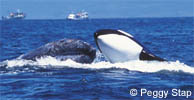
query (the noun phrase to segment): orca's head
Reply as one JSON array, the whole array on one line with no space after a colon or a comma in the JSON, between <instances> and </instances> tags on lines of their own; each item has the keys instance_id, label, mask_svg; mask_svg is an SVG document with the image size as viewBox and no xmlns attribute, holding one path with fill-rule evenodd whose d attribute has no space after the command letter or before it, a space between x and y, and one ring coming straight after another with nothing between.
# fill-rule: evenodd
<instances>
[{"instance_id":1,"label":"orca's head","mask_svg":"<svg viewBox=\"0 0 194 100\"><path fill-rule=\"evenodd\" d=\"M154 55L147 50L146 49L145 47L136 40L135 41L134 37L130 34L121 30L103 29L101 30L99 30L94 33L94 36L96 44L101 53L111 62L113 63L118 62L123 62L131 60L157 60L162 61L164 60Z\"/></svg>"}]
</instances>

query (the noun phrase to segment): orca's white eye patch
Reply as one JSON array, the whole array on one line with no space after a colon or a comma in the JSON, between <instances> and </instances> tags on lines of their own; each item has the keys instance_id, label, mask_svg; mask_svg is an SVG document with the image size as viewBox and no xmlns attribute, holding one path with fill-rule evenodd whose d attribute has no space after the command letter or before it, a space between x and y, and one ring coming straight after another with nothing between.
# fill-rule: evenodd
<instances>
[{"instance_id":1,"label":"orca's white eye patch","mask_svg":"<svg viewBox=\"0 0 194 100\"><path fill-rule=\"evenodd\" d=\"M128 36L133 38L134 37L130 34L121 30L117 30L120 32Z\"/></svg>"}]
</instances>

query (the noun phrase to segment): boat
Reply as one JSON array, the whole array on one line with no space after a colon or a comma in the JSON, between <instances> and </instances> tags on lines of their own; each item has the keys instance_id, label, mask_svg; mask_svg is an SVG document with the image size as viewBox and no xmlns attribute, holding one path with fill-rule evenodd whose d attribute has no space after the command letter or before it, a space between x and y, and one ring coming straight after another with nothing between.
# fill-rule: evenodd
<instances>
[{"instance_id":1,"label":"boat","mask_svg":"<svg viewBox=\"0 0 194 100\"><path fill-rule=\"evenodd\" d=\"M17 12L12 12L7 16L2 16L2 20L12 20L15 19L13 20L23 19L27 16L26 15L18 9Z\"/></svg>"},{"instance_id":2,"label":"boat","mask_svg":"<svg viewBox=\"0 0 194 100\"><path fill-rule=\"evenodd\" d=\"M88 19L88 12L84 11L80 11L82 12L74 13L70 13L67 17L68 20L81 20Z\"/></svg>"}]
</instances>

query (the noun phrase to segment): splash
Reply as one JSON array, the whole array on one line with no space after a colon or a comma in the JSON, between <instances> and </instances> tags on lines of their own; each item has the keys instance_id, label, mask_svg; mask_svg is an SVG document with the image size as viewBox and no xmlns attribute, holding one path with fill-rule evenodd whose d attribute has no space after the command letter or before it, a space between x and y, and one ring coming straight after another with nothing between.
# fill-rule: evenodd
<instances>
[{"instance_id":1,"label":"splash","mask_svg":"<svg viewBox=\"0 0 194 100\"><path fill-rule=\"evenodd\" d=\"M65 68L69 67L73 68L92 69L108 69L112 68L125 69L132 71L147 72L151 73L155 72L164 71L162 70L170 71L181 72L190 73L194 74L194 67L192 67L178 61L174 62L167 62L149 61L131 61L123 63L114 63L114 64L107 61L104 61L96 60L91 64L85 64L77 63L69 59L65 61L61 61L49 56L47 57L45 57L37 59L37 61L23 60L22 59L18 60L19 59L13 60L8 60L3 62L3 64L0 64L1 67L4 63L4 67L6 64L6 68L18 67L27 66L38 66L43 68L47 68L49 65L49 68L53 67L54 68Z\"/></svg>"}]
</instances>

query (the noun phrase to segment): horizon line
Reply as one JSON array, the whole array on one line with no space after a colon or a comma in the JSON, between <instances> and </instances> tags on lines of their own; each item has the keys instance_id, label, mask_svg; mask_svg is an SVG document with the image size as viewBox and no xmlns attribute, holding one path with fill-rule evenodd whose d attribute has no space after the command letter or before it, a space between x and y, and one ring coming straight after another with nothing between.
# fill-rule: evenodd
<instances>
[{"instance_id":1,"label":"horizon line","mask_svg":"<svg viewBox=\"0 0 194 100\"><path fill-rule=\"evenodd\" d=\"M104 18L103 17L99 18L95 17L97 18L89 18L88 20L92 19L132 19L136 18L134 19L138 18L136 19L150 18L190 18L194 17L194 16L171 16L169 17L112 17L108 18L104 17ZM21 19L24 20L69 20L65 18L39 18L41 19L35 18L27 18L25 19ZM1 18L0 20L2 20Z\"/></svg>"}]
</instances>

